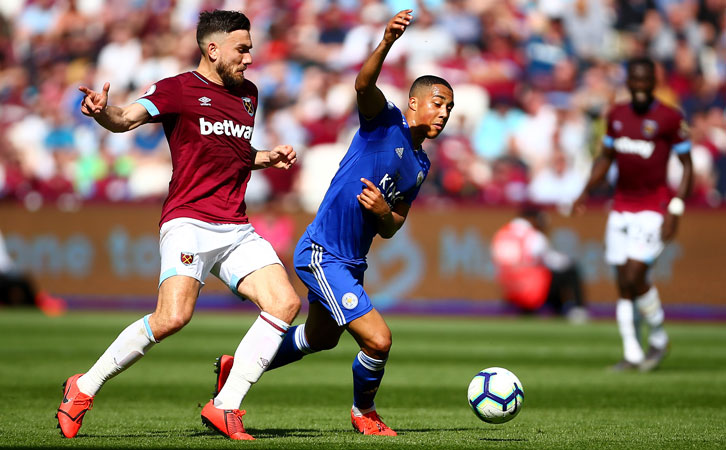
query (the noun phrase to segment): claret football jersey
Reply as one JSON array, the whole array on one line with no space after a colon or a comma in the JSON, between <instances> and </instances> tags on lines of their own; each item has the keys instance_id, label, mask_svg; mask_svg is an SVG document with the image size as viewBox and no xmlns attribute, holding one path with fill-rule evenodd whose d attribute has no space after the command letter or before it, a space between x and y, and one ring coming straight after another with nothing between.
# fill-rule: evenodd
<instances>
[{"instance_id":1,"label":"claret football jersey","mask_svg":"<svg viewBox=\"0 0 726 450\"><path fill-rule=\"evenodd\" d=\"M400 201L410 204L416 197L430 167L430 161L423 150L413 148L409 126L400 110L390 101L377 116L369 120L359 116L361 125L341 163L319 208L316 217L307 230L310 239L324 248L326 252L346 261L363 262L377 231L377 219L358 202L357 197L365 186L359 179L366 178L378 187L391 207Z\"/></svg>"},{"instance_id":2,"label":"claret football jersey","mask_svg":"<svg viewBox=\"0 0 726 450\"><path fill-rule=\"evenodd\" d=\"M169 192L162 209L161 224L169 220L181 217L192 218L211 223L248 223L244 198L253 162L253 152L250 144L258 101L257 87L247 79L235 93L208 80L196 71L190 71L173 77L164 79L151 86L137 102L144 106L152 117L151 121L162 123L171 153L173 172L169 186Z\"/></svg>"},{"instance_id":3,"label":"claret football jersey","mask_svg":"<svg viewBox=\"0 0 726 450\"><path fill-rule=\"evenodd\" d=\"M613 205L615 211L634 212L648 210L664 213L670 196L666 181L668 159L672 150L678 153L689 152L691 147L688 126L679 110L655 101L645 114L637 114L629 103L616 104L607 116L607 132L602 141L606 147L614 149L618 173Z\"/></svg>"}]
</instances>

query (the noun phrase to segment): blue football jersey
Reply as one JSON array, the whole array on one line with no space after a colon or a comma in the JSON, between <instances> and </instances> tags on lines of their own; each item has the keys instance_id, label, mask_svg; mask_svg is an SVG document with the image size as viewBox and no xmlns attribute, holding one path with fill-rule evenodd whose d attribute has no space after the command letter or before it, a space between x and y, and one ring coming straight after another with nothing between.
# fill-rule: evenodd
<instances>
[{"instance_id":1,"label":"blue football jersey","mask_svg":"<svg viewBox=\"0 0 726 450\"><path fill-rule=\"evenodd\" d=\"M421 185L429 172L430 162L424 151L413 149L409 127L401 111L391 101L387 104L377 116L369 120L359 115L361 125L339 167L313 221L308 227L307 232L312 241L322 246L326 251L343 260L354 262L364 261L377 230L376 217L362 206L356 199L365 185L359 179L366 178L378 187L391 207L400 201L411 204L418 194Z\"/></svg>"}]
</instances>

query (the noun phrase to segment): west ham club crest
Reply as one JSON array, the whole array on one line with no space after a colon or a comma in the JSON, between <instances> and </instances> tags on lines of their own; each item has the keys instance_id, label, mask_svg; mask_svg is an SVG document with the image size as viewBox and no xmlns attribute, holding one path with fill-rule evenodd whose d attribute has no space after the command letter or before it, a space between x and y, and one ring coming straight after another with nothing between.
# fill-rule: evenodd
<instances>
[{"instance_id":1,"label":"west ham club crest","mask_svg":"<svg viewBox=\"0 0 726 450\"><path fill-rule=\"evenodd\" d=\"M652 139L656 134L658 130L658 125L656 121L648 119L643 120L642 131L643 136L648 139Z\"/></svg>"},{"instance_id":2,"label":"west ham club crest","mask_svg":"<svg viewBox=\"0 0 726 450\"><path fill-rule=\"evenodd\" d=\"M254 106L251 99L247 97L242 97L243 105L246 111L247 111L250 116L253 116L255 111Z\"/></svg>"},{"instance_id":3,"label":"west ham club crest","mask_svg":"<svg viewBox=\"0 0 726 450\"><path fill-rule=\"evenodd\" d=\"M182 263L187 266L193 263L194 259L194 255L195 254L182 252L180 258Z\"/></svg>"}]
</instances>

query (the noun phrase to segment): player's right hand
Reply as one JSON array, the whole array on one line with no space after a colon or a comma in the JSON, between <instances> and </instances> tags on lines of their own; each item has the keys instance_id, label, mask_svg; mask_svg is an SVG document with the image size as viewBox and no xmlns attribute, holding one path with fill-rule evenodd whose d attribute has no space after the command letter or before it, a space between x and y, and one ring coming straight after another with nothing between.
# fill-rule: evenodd
<instances>
[{"instance_id":1,"label":"player's right hand","mask_svg":"<svg viewBox=\"0 0 726 450\"><path fill-rule=\"evenodd\" d=\"M378 187L370 181L362 177L360 181L364 183L361 193L356 196L360 204L367 210L379 217L385 216L391 212L391 210L386 201L382 193Z\"/></svg>"},{"instance_id":2,"label":"player's right hand","mask_svg":"<svg viewBox=\"0 0 726 450\"><path fill-rule=\"evenodd\" d=\"M391 44L401 36L410 24L413 17L410 13L414 10L411 9L407 9L399 12L390 20L386 27L384 35L384 41Z\"/></svg>"},{"instance_id":3,"label":"player's right hand","mask_svg":"<svg viewBox=\"0 0 726 450\"><path fill-rule=\"evenodd\" d=\"M81 103L81 112L85 115L91 117L95 117L103 111L107 105L108 99L108 92L110 87L110 83L106 82L103 87L102 92L97 92L90 89L85 86L79 86L79 90L85 94L85 95Z\"/></svg>"},{"instance_id":4,"label":"player's right hand","mask_svg":"<svg viewBox=\"0 0 726 450\"><path fill-rule=\"evenodd\" d=\"M570 214L579 215L577 216L584 214L586 208L585 204L588 196L586 192L583 192L572 204L570 208Z\"/></svg>"}]
</instances>

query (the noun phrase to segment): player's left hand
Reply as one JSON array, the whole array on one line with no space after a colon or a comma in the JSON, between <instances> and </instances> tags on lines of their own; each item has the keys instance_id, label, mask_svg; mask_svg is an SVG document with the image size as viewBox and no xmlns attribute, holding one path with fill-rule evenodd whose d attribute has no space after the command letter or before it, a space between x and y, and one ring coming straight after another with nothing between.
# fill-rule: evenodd
<instances>
[{"instance_id":1,"label":"player's left hand","mask_svg":"<svg viewBox=\"0 0 726 450\"><path fill-rule=\"evenodd\" d=\"M269 151L269 167L273 167L287 170L297 161L296 154L291 145L278 145Z\"/></svg>"},{"instance_id":2,"label":"player's left hand","mask_svg":"<svg viewBox=\"0 0 726 450\"><path fill-rule=\"evenodd\" d=\"M664 221L661 228L661 239L665 242L669 242L675 237L677 229L679 217L669 213L665 215Z\"/></svg>"},{"instance_id":3,"label":"player's left hand","mask_svg":"<svg viewBox=\"0 0 726 450\"><path fill-rule=\"evenodd\" d=\"M361 193L356 196L360 204L367 210L379 217L385 216L391 212L391 210L378 187L368 180L364 178L361 178L361 182L365 184Z\"/></svg>"},{"instance_id":4,"label":"player's left hand","mask_svg":"<svg viewBox=\"0 0 726 450\"><path fill-rule=\"evenodd\" d=\"M388 22L384 34L384 41L391 44L399 38L410 24L413 18L411 14L412 9L407 9L399 12Z\"/></svg>"}]
</instances>

